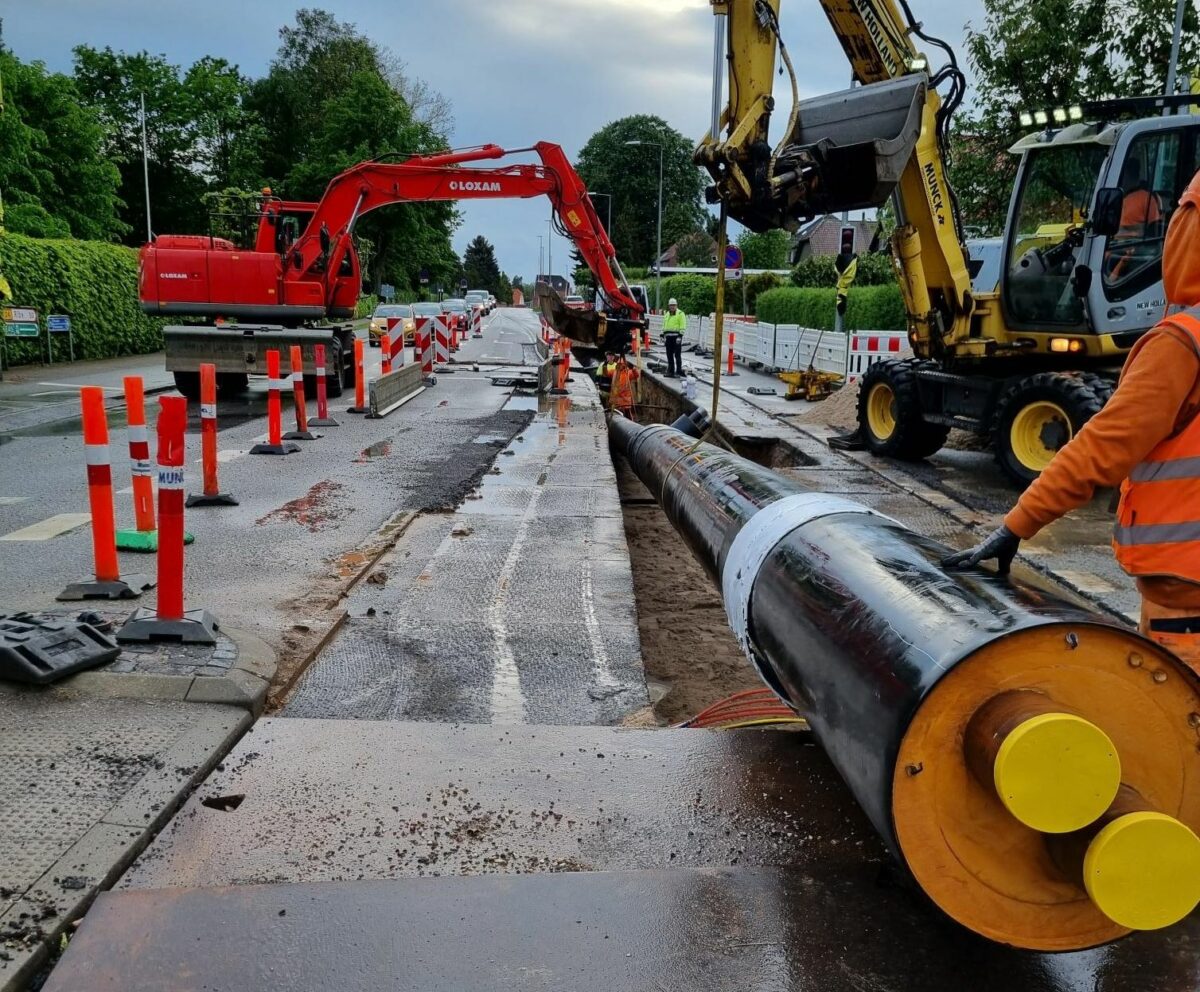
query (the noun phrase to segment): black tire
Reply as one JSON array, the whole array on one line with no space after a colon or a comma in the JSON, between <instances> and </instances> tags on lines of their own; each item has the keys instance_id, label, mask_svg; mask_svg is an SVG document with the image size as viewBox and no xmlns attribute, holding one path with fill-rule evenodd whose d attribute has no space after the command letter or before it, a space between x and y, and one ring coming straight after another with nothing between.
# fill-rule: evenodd
<instances>
[{"instance_id":1,"label":"black tire","mask_svg":"<svg viewBox=\"0 0 1200 992\"><path fill-rule=\"evenodd\" d=\"M920 368L937 366L916 359L880 361L870 366L860 382L857 413L859 428L867 449L874 454L910 461L921 460L937 452L944 444L949 433L949 427L925 421L922 415L915 375ZM883 420L891 420L891 430L885 428ZM885 405L887 416L881 417Z\"/></svg>"},{"instance_id":2,"label":"black tire","mask_svg":"<svg viewBox=\"0 0 1200 992\"><path fill-rule=\"evenodd\" d=\"M1008 478L1022 489L1034 480L1056 452L1071 439L1093 415L1100 411L1111 392L1106 380L1097 382L1090 376L1046 372L1013 379L1004 386L997 401L992 426L993 448L997 463Z\"/></svg>"},{"instance_id":3,"label":"black tire","mask_svg":"<svg viewBox=\"0 0 1200 992\"><path fill-rule=\"evenodd\" d=\"M200 376L198 371L174 371L173 376L176 388L181 394L189 400L198 402L200 398Z\"/></svg>"},{"instance_id":4,"label":"black tire","mask_svg":"<svg viewBox=\"0 0 1200 992\"><path fill-rule=\"evenodd\" d=\"M343 356L343 347L340 339L334 338L327 348L326 365L326 376L327 394L329 398L337 398L343 395L346 379L346 370L342 368ZM353 387L353 368L351 367L349 373L349 385Z\"/></svg>"},{"instance_id":5,"label":"black tire","mask_svg":"<svg viewBox=\"0 0 1200 992\"><path fill-rule=\"evenodd\" d=\"M249 383L249 375L244 373L218 373L216 379L217 391L219 399L231 399L242 395L247 391Z\"/></svg>"},{"instance_id":6,"label":"black tire","mask_svg":"<svg viewBox=\"0 0 1200 992\"><path fill-rule=\"evenodd\" d=\"M1108 402L1117 385L1117 380L1095 373L1080 373L1079 378L1090 386L1102 406Z\"/></svg>"}]
</instances>

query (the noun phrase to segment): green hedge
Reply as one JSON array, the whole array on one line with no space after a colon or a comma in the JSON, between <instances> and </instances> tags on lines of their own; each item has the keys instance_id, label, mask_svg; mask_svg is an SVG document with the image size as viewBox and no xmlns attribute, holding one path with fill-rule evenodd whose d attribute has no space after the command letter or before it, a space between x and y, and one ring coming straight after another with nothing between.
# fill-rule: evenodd
<instances>
[{"instance_id":1,"label":"green hedge","mask_svg":"<svg viewBox=\"0 0 1200 992\"><path fill-rule=\"evenodd\" d=\"M814 256L803 261L794 267L791 278L793 285L804 288L822 288L835 286L837 278L833 256ZM896 281L895 271L889 253L860 253L854 286L893 285Z\"/></svg>"},{"instance_id":2,"label":"green hedge","mask_svg":"<svg viewBox=\"0 0 1200 992\"><path fill-rule=\"evenodd\" d=\"M772 289L759 296L757 303L757 316L760 321L776 324L797 324L802 327L832 329L835 315L835 289L787 288ZM846 330L905 330L907 325L904 308L899 289L896 285L851 288L845 323Z\"/></svg>"},{"instance_id":3,"label":"green hedge","mask_svg":"<svg viewBox=\"0 0 1200 992\"><path fill-rule=\"evenodd\" d=\"M163 347L161 330L165 320L146 317L140 309L137 284L137 252L133 249L102 242L61 239L38 239L16 234L0 234L0 268L13 290L12 305L38 309L44 336L40 341L7 338L5 352L7 364L28 364L44 360L45 316L54 312L71 316L75 358L94 359L155 352ZM67 334L53 335L54 361L69 359Z\"/></svg>"},{"instance_id":4,"label":"green hedge","mask_svg":"<svg viewBox=\"0 0 1200 992\"><path fill-rule=\"evenodd\" d=\"M373 313L380 301L377 295L361 295L357 301L355 315L356 319L368 317Z\"/></svg>"}]
</instances>

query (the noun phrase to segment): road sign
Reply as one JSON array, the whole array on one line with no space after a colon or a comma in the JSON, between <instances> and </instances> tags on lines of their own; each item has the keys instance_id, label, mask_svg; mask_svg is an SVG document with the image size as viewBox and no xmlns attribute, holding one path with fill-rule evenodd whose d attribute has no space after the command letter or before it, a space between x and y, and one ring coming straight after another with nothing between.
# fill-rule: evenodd
<instances>
[{"instance_id":1,"label":"road sign","mask_svg":"<svg viewBox=\"0 0 1200 992\"><path fill-rule=\"evenodd\" d=\"M465 292L468 287L468 283L466 279L462 279L459 284L460 289Z\"/></svg>"},{"instance_id":2,"label":"road sign","mask_svg":"<svg viewBox=\"0 0 1200 992\"><path fill-rule=\"evenodd\" d=\"M430 273L428 269L422 269L419 274L419 281L421 285L427 285L430 281Z\"/></svg>"},{"instance_id":3,"label":"road sign","mask_svg":"<svg viewBox=\"0 0 1200 992\"><path fill-rule=\"evenodd\" d=\"M725 265L727 269L732 269L736 270L743 268L743 257L741 249L736 245L727 245L725 252Z\"/></svg>"},{"instance_id":4,"label":"road sign","mask_svg":"<svg viewBox=\"0 0 1200 992\"><path fill-rule=\"evenodd\" d=\"M4 324L5 332L4 330L5 337L16 338L38 338L40 333L39 326L36 322L33 323L21 321L11 322L7 320Z\"/></svg>"},{"instance_id":5,"label":"road sign","mask_svg":"<svg viewBox=\"0 0 1200 992\"><path fill-rule=\"evenodd\" d=\"M69 333L71 329L70 318L68 315L51 314L47 316L47 328L49 333Z\"/></svg>"},{"instance_id":6,"label":"road sign","mask_svg":"<svg viewBox=\"0 0 1200 992\"><path fill-rule=\"evenodd\" d=\"M387 284L381 284L379 288L379 294L382 299L387 300L393 299L395 295L395 290L394 286Z\"/></svg>"},{"instance_id":7,"label":"road sign","mask_svg":"<svg viewBox=\"0 0 1200 992\"><path fill-rule=\"evenodd\" d=\"M36 308L4 307L0 313L5 323L35 323L38 319L38 314Z\"/></svg>"}]
</instances>

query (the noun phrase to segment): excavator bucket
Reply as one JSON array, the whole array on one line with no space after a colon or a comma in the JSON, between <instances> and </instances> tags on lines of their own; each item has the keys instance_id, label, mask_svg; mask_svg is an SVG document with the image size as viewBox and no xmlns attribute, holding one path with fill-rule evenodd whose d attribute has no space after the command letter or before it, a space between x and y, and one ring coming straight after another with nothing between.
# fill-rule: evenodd
<instances>
[{"instance_id":1,"label":"excavator bucket","mask_svg":"<svg viewBox=\"0 0 1200 992\"><path fill-rule=\"evenodd\" d=\"M605 324L604 316L594 310L567 306L557 292L548 284L540 282L535 285L535 299L542 316L556 332L577 344L595 348L603 347Z\"/></svg>"},{"instance_id":2,"label":"excavator bucket","mask_svg":"<svg viewBox=\"0 0 1200 992\"><path fill-rule=\"evenodd\" d=\"M912 155L921 129L927 90L927 76L919 73L801 101L797 125L781 157L791 165L799 165L807 177L801 205L807 216L881 206L891 194Z\"/></svg>"}]
</instances>

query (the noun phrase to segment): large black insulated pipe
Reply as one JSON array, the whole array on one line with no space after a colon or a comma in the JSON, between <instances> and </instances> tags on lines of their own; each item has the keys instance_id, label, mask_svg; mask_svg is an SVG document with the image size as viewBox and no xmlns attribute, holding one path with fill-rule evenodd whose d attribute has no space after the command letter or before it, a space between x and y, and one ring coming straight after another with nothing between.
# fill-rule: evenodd
<instances>
[{"instance_id":1,"label":"large black insulated pipe","mask_svg":"<svg viewBox=\"0 0 1200 992\"><path fill-rule=\"evenodd\" d=\"M722 590L731 627L765 682L809 721L813 731L885 842L942 910L980 934L1016 946L1049 950L1076 949L1178 921L1200 901L1200 807L1198 735L1200 696L1195 675L1172 655L1130 630L1037 586L981 572L946 572L938 563L951 550L864 506L839 496L809 492L773 471L663 425L641 426L615 415L609 426L614 449L625 457Z\"/></svg>"}]
</instances>

